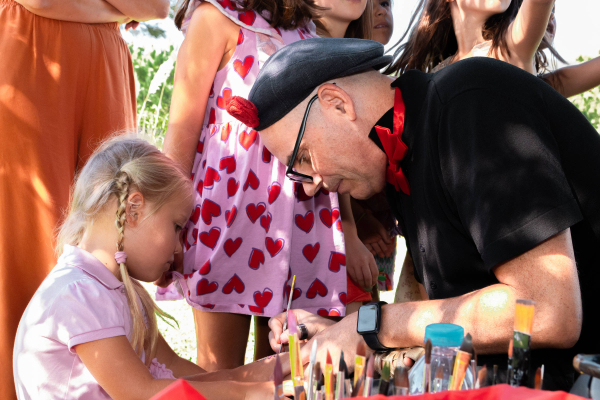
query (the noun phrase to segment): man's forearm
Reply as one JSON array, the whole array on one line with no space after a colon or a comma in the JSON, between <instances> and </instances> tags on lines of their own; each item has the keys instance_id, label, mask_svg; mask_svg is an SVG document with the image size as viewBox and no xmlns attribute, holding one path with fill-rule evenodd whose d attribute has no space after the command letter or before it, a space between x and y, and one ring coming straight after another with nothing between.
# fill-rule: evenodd
<instances>
[{"instance_id":1,"label":"man's forearm","mask_svg":"<svg viewBox=\"0 0 600 400\"><path fill-rule=\"evenodd\" d=\"M387 305L382 308L382 328L378 336L380 341L386 346L396 348L422 345L426 326L433 323L453 323L461 326L473 336L473 343L478 352L485 353L495 353L506 352L513 328L515 293L508 285L498 284L462 296L447 299L422 301Z\"/></svg>"},{"instance_id":2,"label":"man's forearm","mask_svg":"<svg viewBox=\"0 0 600 400\"><path fill-rule=\"evenodd\" d=\"M111 4L103 0L15 0L29 11L39 16L47 18L65 21L85 23L101 23L116 22L120 23L129 22L130 19Z\"/></svg>"},{"instance_id":3,"label":"man's forearm","mask_svg":"<svg viewBox=\"0 0 600 400\"><path fill-rule=\"evenodd\" d=\"M112 5L125 15L136 21L146 21L156 19L163 19L168 16L169 8L169 0L106 0Z\"/></svg>"}]
</instances>

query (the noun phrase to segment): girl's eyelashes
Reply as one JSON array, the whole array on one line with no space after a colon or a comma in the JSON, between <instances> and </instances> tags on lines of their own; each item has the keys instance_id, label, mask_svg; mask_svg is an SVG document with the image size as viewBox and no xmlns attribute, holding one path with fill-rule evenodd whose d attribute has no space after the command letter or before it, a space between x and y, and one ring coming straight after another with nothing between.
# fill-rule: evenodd
<instances>
[{"instance_id":1,"label":"girl's eyelashes","mask_svg":"<svg viewBox=\"0 0 600 400\"><path fill-rule=\"evenodd\" d=\"M385 8L389 8L391 7L391 3L388 1L382 1L378 4L381 4L379 5Z\"/></svg>"}]
</instances>

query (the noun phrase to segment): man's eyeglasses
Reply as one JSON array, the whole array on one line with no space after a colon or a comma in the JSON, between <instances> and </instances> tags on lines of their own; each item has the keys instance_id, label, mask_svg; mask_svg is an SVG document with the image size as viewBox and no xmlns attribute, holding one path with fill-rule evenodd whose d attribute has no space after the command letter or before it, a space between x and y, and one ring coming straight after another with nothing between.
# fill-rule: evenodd
<instances>
[{"instance_id":1,"label":"man's eyeglasses","mask_svg":"<svg viewBox=\"0 0 600 400\"><path fill-rule=\"evenodd\" d=\"M311 98L307 106L300 128L295 145L292 155L288 164L286 172L286 176L290 179L297 182L308 183L312 183L313 179L311 176L299 173L293 169L299 148L301 142L304 134L309 111L314 101L318 98L318 94L317 94Z\"/></svg>"}]
</instances>

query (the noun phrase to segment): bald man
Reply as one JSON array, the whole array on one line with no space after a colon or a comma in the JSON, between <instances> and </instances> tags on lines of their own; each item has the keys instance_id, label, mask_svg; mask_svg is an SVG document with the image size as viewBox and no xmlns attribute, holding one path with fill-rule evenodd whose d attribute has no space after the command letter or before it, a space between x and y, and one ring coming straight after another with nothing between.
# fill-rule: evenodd
<instances>
[{"instance_id":1,"label":"bald man","mask_svg":"<svg viewBox=\"0 0 600 400\"><path fill-rule=\"evenodd\" d=\"M482 58L460 61L433 75L412 70L395 80L376 71L390 61L382 46L370 41L350 39L311 39L288 46L275 54L262 69L248 99L233 98L228 112L258 130L267 148L288 168L288 178L302 182L307 195L326 189L364 199L384 190L402 229L417 277L429 297L426 301L377 306L380 320L375 333L356 333L371 322L354 313L336 323L298 311L299 322L308 325L309 337L318 337L319 348L329 348L335 358L343 349L347 360L352 360L358 343L363 340L374 350L422 345L426 325L441 322L459 324L471 335L481 363L506 369L508 344L512 337L516 298L535 300L531 371L545 363L545 388L569 390L575 377L571 362L576 353L600 353L596 330L597 300L594 290L600 281L600 186L600 136L576 108L542 81L504 62ZM283 315L271 319L273 348L280 347ZM311 342L302 349L307 362Z\"/></svg>"}]
</instances>

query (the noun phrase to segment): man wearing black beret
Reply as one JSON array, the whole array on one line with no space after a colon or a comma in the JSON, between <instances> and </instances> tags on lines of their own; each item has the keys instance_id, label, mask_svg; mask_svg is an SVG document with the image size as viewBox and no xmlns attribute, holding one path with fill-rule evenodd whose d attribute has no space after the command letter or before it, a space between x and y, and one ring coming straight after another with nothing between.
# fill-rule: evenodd
<instances>
[{"instance_id":1,"label":"man wearing black beret","mask_svg":"<svg viewBox=\"0 0 600 400\"><path fill-rule=\"evenodd\" d=\"M433 75L412 70L395 80L376 71L390 61L383 53L383 47L375 42L352 39L310 39L287 46L267 60L247 100L235 98L227 105L231 114L259 130L266 147L288 167L288 178L302 182L306 193L313 194L324 188L364 199L384 189L405 236L418 281L424 286L429 300L379 306L377 333L362 336L357 333L357 312L335 323L298 311L298 319L309 327L309 336L318 335L319 348L329 348L335 358L342 349L351 362L358 343L364 339L372 349L422 346L425 326L439 322L456 323L471 333L480 363L505 365L513 328L515 299L522 298L536 301L532 338L532 370L545 363L544 388L569 390L575 376L571 363L576 353L600 353L597 329L598 285L600 281L600 136L573 105L539 79L504 62L486 58L469 59L454 64ZM280 347L283 316L271 319L273 347ZM302 349L306 362L312 343Z\"/></svg>"}]
</instances>

